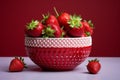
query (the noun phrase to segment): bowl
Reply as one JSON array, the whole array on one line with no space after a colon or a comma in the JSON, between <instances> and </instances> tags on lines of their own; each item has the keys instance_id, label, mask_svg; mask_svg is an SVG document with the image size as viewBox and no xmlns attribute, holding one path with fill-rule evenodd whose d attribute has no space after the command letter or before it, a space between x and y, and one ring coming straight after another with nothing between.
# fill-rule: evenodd
<instances>
[{"instance_id":1,"label":"bowl","mask_svg":"<svg viewBox=\"0 0 120 80\"><path fill-rule=\"evenodd\" d=\"M31 60L41 68L44 70L61 71L68 70L72 70L82 63L90 54L91 50L92 43L92 39L90 35L89 37L85 37L69 38L37 38L29 37L25 37L25 43L26 51Z\"/></svg>"}]
</instances>

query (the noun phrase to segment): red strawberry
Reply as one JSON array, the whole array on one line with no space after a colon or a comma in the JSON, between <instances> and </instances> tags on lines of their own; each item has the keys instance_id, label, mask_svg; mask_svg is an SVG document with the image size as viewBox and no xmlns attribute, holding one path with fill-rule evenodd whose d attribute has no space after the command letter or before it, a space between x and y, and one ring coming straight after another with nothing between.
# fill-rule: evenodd
<instances>
[{"instance_id":1,"label":"red strawberry","mask_svg":"<svg viewBox=\"0 0 120 80\"><path fill-rule=\"evenodd\" d=\"M95 59L94 60L90 60L87 66L88 71L93 74L94 74L98 73L101 68L101 63L100 65L99 60Z\"/></svg>"},{"instance_id":2,"label":"red strawberry","mask_svg":"<svg viewBox=\"0 0 120 80\"><path fill-rule=\"evenodd\" d=\"M74 37L81 37L82 36L84 32L84 28L82 24L81 23L82 18L80 16L72 15L74 16L70 16L70 20L68 21L69 27L68 25L69 30L67 31L69 35L73 36Z\"/></svg>"},{"instance_id":3,"label":"red strawberry","mask_svg":"<svg viewBox=\"0 0 120 80\"><path fill-rule=\"evenodd\" d=\"M62 31L60 27L54 24L48 24L43 31L43 37L54 37L58 38L62 36Z\"/></svg>"},{"instance_id":4,"label":"red strawberry","mask_svg":"<svg viewBox=\"0 0 120 80\"><path fill-rule=\"evenodd\" d=\"M57 18L53 15L48 15L50 14L46 15L47 16L43 15L43 18L42 23L46 25L51 24L53 24L59 26L59 24Z\"/></svg>"},{"instance_id":5,"label":"red strawberry","mask_svg":"<svg viewBox=\"0 0 120 80\"><path fill-rule=\"evenodd\" d=\"M44 28L44 27L39 21L35 20L36 21L32 20L33 21L29 23L26 28L26 33L28 36L37 37L42 35L42 31Z\"/></svg>"},{"instance_id":6,"label":"red strawberry","mask_svg":"<svg viewBox=\"0 0 120 80\"><path fill-rule=\"evenodd\" d=\"M24 60L21 56L20 58L16 57L15 56L15 60L14 58L10 63L9 70L11 72L17 72L21 71L26 67L24 61Z\"/></svg>"},{"instance_id":7,"label":"red strawberry","mask_svg":"<svg viewBox=\"0 0 120 80\"><path fill-rule=\"evenodd\" d=\"M57 16L58 21L61 27L62 25L66 31L67 29L68 31L68 22L70 19L70 14L66 12L64 12L59 15L59 14L54 6L54 10Z\"/></svg>"},{"instance_id":8,"label":"red strawberry","mask_svg":"<svg viewBox=\"0 0 120 80\"><path fill-rule=\"evenodd\" d=\"M90 19L87 23L87 21L85 19L82 23L84 27L84 32L86 35L87 36L91 36L93 33L93 28L94 30L93 24Z\"/></svg>"},{"instance_id":9,"label":"red strawberry","mask_svg":"<svg viewBox=\"0 0 120 80\"><path fill-rule=\"evenodd\" d=\"M64 12L65 13L60 14L60 16L58 16L58 20L61 26L63 26L65 31L68 31L70 29L69 26L68 22L70 19L70 15L68 13Z\"/></svg>"},{"instance_id":10,"label":"red strawberry","mask_svg":"<svg viewBox=\"0 0 120 80\"><path fill-rule=\"evenodd\" d=\"M61 25L64 26L68 25L68 21L70 20L70 15L68 13L64 12L62 13L58 16L58 20Z\"/></svg>"}]
</instances>

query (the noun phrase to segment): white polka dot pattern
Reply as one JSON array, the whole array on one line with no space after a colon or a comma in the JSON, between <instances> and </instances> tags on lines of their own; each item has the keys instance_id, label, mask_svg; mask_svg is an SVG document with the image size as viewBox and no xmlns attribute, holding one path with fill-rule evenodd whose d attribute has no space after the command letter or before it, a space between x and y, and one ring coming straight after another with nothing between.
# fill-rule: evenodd
<instances>
[{"instance_id":1,"label":"white polka dot pattern","mask_svg":"<svg viewBox=\"0 0 120 80\"><path fill-rule=\"evenodd\" d=\"M56 47L54 48L68 47L66 48L71 47L82 47L91 46L92 44L92 40L91 35L90 37L86 37L74 38L37 38L25 37L25 46L34 47L39 47L43 48L41 47L47 48Z\"/></svg>"}]
</instances>

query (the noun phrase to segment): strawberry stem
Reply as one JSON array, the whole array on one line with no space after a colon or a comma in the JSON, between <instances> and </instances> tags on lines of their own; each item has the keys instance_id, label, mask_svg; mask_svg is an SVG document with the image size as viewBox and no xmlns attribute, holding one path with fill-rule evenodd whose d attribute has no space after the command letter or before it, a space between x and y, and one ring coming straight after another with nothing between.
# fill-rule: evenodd
<instances>
[{"instance_id":1,"label":"strawberry stem","mask_svg":"<svg viewBox=\"0 0 120 80\"><path fill-rule=\"evenodd\" d=\"M55 12L58 18L59 14L57 10L56 7L53 7Z\"/></svg>"}]
</instances>

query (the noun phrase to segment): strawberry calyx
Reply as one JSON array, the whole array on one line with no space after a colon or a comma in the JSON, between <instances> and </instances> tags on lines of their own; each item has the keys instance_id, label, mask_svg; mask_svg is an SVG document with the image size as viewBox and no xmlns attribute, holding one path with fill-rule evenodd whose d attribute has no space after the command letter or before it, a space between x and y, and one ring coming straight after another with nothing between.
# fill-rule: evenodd
<instances>
[{"instance_id":1,"label":"strawberry calyx","mask_svg":"<svg viewBox=\"0 0 120 80\"><path fill-rule=\"evenodd\" d=\"M23 64L25 69L26 68L27 68L25 61L24 63L24 58L20 57L15 57L15 59L17 59L21 61Z\"/></svg>"},{"instance_id":2,"label":"strawberry calyx","mask_svg":"<svg viewBox=\"0 0 120 80\"><path fill-rule=\"evenodd\" d=\"M44 25L45 23L45 21L49 18L50 14L49 13L45 15L43 14L42 13L43 19L41 21Z\"/></svg>"},{"instance_id":3,"label":"strawberry calyx","mask_svg":"<svg viewBox=\"0 0 120 80\"><path fill-rule=\"evenodd\" d=\"M86 36L90 36L91 35L90 32L85 32Z\"/></svg>"},{"instance_id":4,"label":"strawberry calyx","mask_svg":"<svg viewBox=\"0 0 120 80\"><path fill-rule=\"evenodd\" d=\"M89 20L88 23L92 29L93 27L94 29L94 26L91 20Z\"/></svg>"},{"instance_id":5,"label":"strawberry calyx","mask_svg":"<svg viewBox=\"0 0 120 80\"><path fill-rule=\"evenodd\" d=\"M42 32L44 38L55 37L54 35L55 31L56 30L54 30L48 25Z\"/></svg>"},{"instance_id":6,"label":"strawberry calyx","mask_svg":"<svg viewBox=\"0 0 120 80\"><path fill-rule=\"evenodd\" d=\"M82 18L80 16L74 15L72 15L74 16L70 15L70 20L68 21L68 25L69 24L71 28L75 28L73 27L77 28L81 27L81 23L80 25Z\"/></svg>"},{"instance_id":7,"label":"strawberry calyx","mask_svg":"<svg viewBox=\"0 0 120 80\"><path fill-rule=\"evenodd\" d=\"M86 22L87 22L92 29L94 28L94 26L91 20L86 21L86 20L83 21Z\"/></svg>"},{"instance_id":8,"label":"strawberry calyx","mask_svg":"<svg viewBox=\"0 0 120 80\"><path fill-rule=\"evenodd\" d=\"M88 62L98 62L100 61L96 58L93 60L88 60Z\"/></svg>"},{"instance_id":9,"label":"strawberry calyx","mask_svg":"<svg viewBox=\"0 0 120 80\"><path fill-rule=\"evenodd\" d=\"M39 21L37 20L32 20L31 22L26 25L28 26L26 26L28 30L34 30L32 29L36 28L39 23Z\"/></svg>"}]
</instances>

